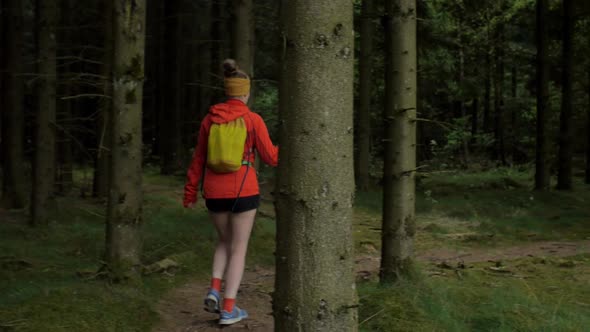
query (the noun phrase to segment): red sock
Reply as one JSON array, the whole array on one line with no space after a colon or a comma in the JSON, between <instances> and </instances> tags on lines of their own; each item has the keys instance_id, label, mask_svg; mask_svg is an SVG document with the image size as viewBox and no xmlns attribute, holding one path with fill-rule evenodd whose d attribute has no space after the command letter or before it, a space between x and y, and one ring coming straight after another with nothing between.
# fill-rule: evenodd
<instances>
[{"instance_id":1,"label":"red sock","mask_svg":"<svg viewBox=\"0 0 590 332\"><path fill-rule=\"evenodd\" d=\"M225 298L224 297L223 304L223 310L230 313L233 311L235 303L235 299Z\"/></svg>"},{"instance_id":2,"label":"red sock","mask_svg":"<svg viewBox=\"0 0 590 332\"><path fill-rule=\"evenodd\" d=\"M220 278L212 278L211 283L211 289L213 289L219 292L221 291L221 287L222 281Z\"/></svg>"}]
</instances>

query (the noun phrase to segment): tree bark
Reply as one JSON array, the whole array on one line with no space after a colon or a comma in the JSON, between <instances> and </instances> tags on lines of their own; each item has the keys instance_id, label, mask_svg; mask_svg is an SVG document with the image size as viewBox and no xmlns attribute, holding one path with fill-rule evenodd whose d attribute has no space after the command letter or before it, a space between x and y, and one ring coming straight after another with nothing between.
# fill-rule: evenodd
<instances>
[{"instance_id":1,"label":"tree bark","mask_svg":"<svg viewBox=\"0 0 590 332\"><path fill-rule=\"evenodd\" d=\"M25 207L25 201L24 148L24 137L23 78L22 73L23 69L24 31L24 2L17 0L4 0L7 11L6 24L6 49L2 49L6 58L6 70L4 77L5 100L3 100L3 153L3 194L0 206L17 209Z\"/></svg>"},{"instance_id":2,"label":"tree bark","mask_svg":"<svg viewBox=\"0 0 590 332\"><path fill-rule=\"evenodd\" d=\"M277 203L278 239L286 239L285 243L278 243L276 259L277 268L276 291L273 299L276 331L357 331L357 302L353 270L352 221L352 209L354 193L353 154L353 10L351 1L339 0L301 0L283 2L286 16L284 33L286 52L282 82L288 84L288 91L281 91L281 106L289 103L282 126L287 129L287 133L281 133L280 169L289 171L281 174Z\"/></svg>"},{"instance_id":3,"label":"tree bark","mask_svg":"<svg viewBox=\"0 0 590 332\"><path fill-rule=\"evenodd\" d=\"M172 174L184 168L182 136L182 93L184 86L182 79L181 65L184 46L180 19L181 11L181 0L168 1L164 4L165 8L164 22L166 32L164 36L162 74L160 82L160 89L163 89L165 97L160 100L159 110L160 116L160 135L159 139L161 143L159 151L161 162L161 173L167 175Z\"/></svg>"},{"instance_id":4,"label":"tree bark","mask_svg":"<svg viewBox=\"0 0 590 332\"><path fill-rule=\"evenodd\" d=\"M359 85L359 103L357 129L358 131L356 135L357 141L356 166L356 186L359 191L366 191L369 189L370 181L369 169L370 165L371 133L371 102L373 82L372 78L373 64L373 44L374 30L373 20L375 13L375 4L374 0L363 0L362 5L360 31Z\"/></svg>"},{"instance_id":5,"label":"tree bark","mask_svg":"<svg viewBox=\"0 0 590 332\"><path fill-rule=\"evenodd\" d=\"M218 102L225 97L223 86L223 78L221 65L225 58L229 57L230 42L231 38L227 24L228 19L227 12L227 0L217 0L212 3L212 14L211 39L215 42L214 47L212 47L212 64L211 71L216 79L212 80L212 85L218 88L218 89L213 90L212 98L214 102Z\"/></svg>"},{"instance_id":6,"label":"tree bark","mask_svg":"<svg viewBox=\"0 0 590 332\"><path fill-rule=\"evenodd\" d=\"M587 135L586 156L586 163L585 182L586 184L590 184L590 66L588 69L588 89L587 93L588 93L587 118L587 122L586 131Z\"/></svg>"},{"instance_id":7,"label":"tree bark","mask_svg":"<svg viewBox=\"0 0 590 332\"><path fill-rule=\"evenodd\" d=\"M504 87L504 26L500 23L497 28L496 32L495 63L494 88L494 105L495 113L494 117L495 123L494 127L495 147L494 151L495 159L501 162L502 165L507 165L506 159L505 146L504 119L504 94L503 96Z\"/></svg>"},{"instance_id":8,"label":"tree bark","mask_svg":"<svg viewBox=\"0 0 590 332\"><path fill-rule=\"evenodd\" d=\"M56 64L57 52L56 31L58 20L58 0L36 0L37 9L36 26L38 30L37 50L38 54L38 70L39 74L38 87L38 106L36 119L35 158L33 173L33 180L31 214L31 225L38 225L47 224L49 220L49 210L55 191L56 131L56 110L57 70Z\"/></svg>"},{"instance_id":9,"label":"tree bark","mask_svg":"<svg viewBox=\"0 0 590 332\"><path fill-rule=\"evenodd\" d=\"M72 139L70 135L71 123L73 116L73 100L58 100L57 105L57 124L58 122L57 144L56 190L62 195L67 195L71 190L73 186L73 158ZM60 56L65 58L71 55L71 47L73 43L73 36L71 27L74 27L74 0L63 0L60 9L61 25L69 28L63 29L58 35L58 51L62 50ZM73 66L70 59L65 59L59 62L58 83L58 90L62 96L70 96L74 95L74 84L71 78L73 69Z\"/></svg>"},{"instance_id":10,"label":"tree bark","mask_svg":"<svg viewBox=\"0 0 590 332\"><path fill-rule=\"evenodd\" d=\"M140 271L142 208L142 105L144 69L145 27L145 0L112 0L114 4L113 34L114 38L113 61L113 121L111 165L111 184L108 204L106 246L106 262L109 270L115 279L124 279L138 276Z\"/></svg>"},{"instance_id":11,"label":"tree bark","mask_svg":"<svg viewBox=\"0 0 590 332\"><path fill-rule=\"evenodd\" d=\"M535 172L535 190L546 190L549 186L549 175L547 167L547 150L546 127L546 114L548 107L549 90L548 87L548 70L547 47L547 30L546 26L547 10L547 0L537 0L536 5L536 44L537 49L536 64L536 99L537 104L536 127L536 149Z\"/></svg>"},{"instance_id":12,"label":"tree bark","mask_svg":"<svg viewBox=\"0 0 590 332\"><path fill-rule=\"evenodd\" d=\"M573 188L572 175L573 135L572 112L572 80L573 58L572 46L573 40L573 0L563 0L563 21L562 70L562 100L560 122L558 168L558 178L557 189L562 190L570 190Z\"/></svg>"},{"instance_id":13,"label":"tree bark","mask_svg":"<svg viewBox=\"0 0 590 332\"><path fill-rule=\"evenodd\" d=\"M483 126L483 133L490 133L491 111L491 75L492 67L490 49L490 41L489 22L487 25L487 43L485 49L485 86L484 103Z\"/></svg>"},{"instance_id":14,"label":"tree bark","mask_svg":"<svg viewBox=\"0 0 590 332\"><path fill-rule=\"evenodd\" d=\"M415 232L415 181L416 159L417 69L416 22L416 0L387 0L386 5L387 16L386 25L386 58L385 77L386 87L384 116L385 126L385 154L383 174L383 208L381 278L382 283L392 282L412 272L413 240Z\"/></svg>"},{"instance_id":15,"label":"tree bark","mask_svg":"<svg viewBox=\"0 0 590 332\"><path fill-rule=\"evenodd\" d=\"M212 20L210 15L212 8L211 2L207 0L200 2L200 20L201 27L200 31L199 56L199 97L200 95L199 102L198 120L201 121L207 113L212 103L212 99L213 91L211 75L212 61L212 53L213 43L210 41L211 37L211 24ZM197 140L195 135L194 144Z\"/></svg>"},{"instance_id":16,"label":"tree bark","mask_svg":"<svg viewBox=\"0 0 590 332\"><path fill-rule=\"evenodd\" d=\"M471 107L471 143L473 144L475 141L475 137L478 133L479 108L479 97L478 99L477 97L473 99Z\"/></svg>"},{"instance_id":17,"label":"tree bark","mask_svg":"<svg viewBox=\"0 0 590 332\"><path fill-rule=\"evenodd\" d=\"M511 69L511 101L512 99L510 110L510 119L511 134L510 132L511 140L511 147L512 163L515 164L519 161L518 153L519 154L517 130L518 130L517 117L517 107L519 104L517 101L518 95L517 72L517 67L513 66Z\"/></svg>"},{"instance_id":18,"label":"tree bark","mask_svg":"<svg viewBox=\"0 0 590 332\"><path fill-rule=\"evenodd\" d=\"M103 52L101 74L103 78L102 82L103 93L105 97L101 100L98 128L98 144L96 164L94 176L94 196L99 197L107 197L109 189L112 140L112 99L112 84L113 58L113 5L112 1L103 1L103 25L104 29L103 44Z\"/></svg>"},{"instance_id":19,"label":"tree bark","mask_svg":"<svg viewBox=\"0 0 590 332\"><path fill-rule=\"evenodd\" d=\"M233 48L235 56L234 57L240 68L248 74L252 79L254 76L254 61L255 39L254 33L255 25L253 14L253 0L233 0L233 6L235 13L235 22L233 26ZM252 97L249 103L249 105L252 105Z\"/></svg>"}]
</instances>

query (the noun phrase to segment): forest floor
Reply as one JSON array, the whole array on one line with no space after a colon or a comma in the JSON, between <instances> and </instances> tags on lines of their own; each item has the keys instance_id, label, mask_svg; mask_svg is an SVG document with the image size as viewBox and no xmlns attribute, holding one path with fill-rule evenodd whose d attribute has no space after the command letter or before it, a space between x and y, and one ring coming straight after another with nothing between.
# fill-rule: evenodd
<instances>
[{"instance_id":1,"label":"forest floor","mask_svg":"<svg viewBox=\"0 0 590 332\"><path fill-rule=\"evenodd\" d=\"M475 173L446 172L434 174L422 180L417 188L418 232L416 237L417 277L389 287L380 287L377 281L380 247L380 193L376 191L358 195L355 216L356 267L360 301L359 320L361 331L513 331L583 331L590 323L590 188L576 182L576 191L537 193L530 190L531 174L508 169ZM56 218L48 227L30 230L23 224L26 217L22 211L0 211L0 331L218 331L215 315L202 311L201 300L207 289L212 247L215 236L202 205L191 212L179 207L183 179L163 177L148 169L145 178L145 263L152 263L168 258L176 262L176 267L146 276L141 286L111 285L94 278L103 244L104 202L72 196L58 199ZM271 300L274 278L274 209L267 189L250 246L247 269L239 296L239 304L249 311L251 318L226 330L272 331ZM81 188L89 184L79 183Z\"/></svg>"}]
</instances>

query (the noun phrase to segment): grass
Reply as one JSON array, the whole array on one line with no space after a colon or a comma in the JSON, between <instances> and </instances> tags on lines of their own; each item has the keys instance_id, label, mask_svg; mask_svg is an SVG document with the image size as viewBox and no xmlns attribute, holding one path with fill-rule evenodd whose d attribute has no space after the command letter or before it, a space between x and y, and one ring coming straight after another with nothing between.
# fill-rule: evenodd
<instances>
[{"instance_id":1,"label":"grass","mask_svg":"<svg viewBox=\"0 0 590 332\"><path fill-rule=\"evenodd\" d=\"M515 275L501 274L487 271L488 263L480 263L460 272L460 277L453 271L447 270L436 271L444 275L430 276L424 275L416 280L404 281L389 287L382 287L372 282L360 284L361 304L359 318L361 331L584 331L590 324L590 287L590 255L574 257L571 261L574 267L561 267L557 261L535 261L531 259L512 261L508 267ZM427 267L422 268L426 273Z\"/></svg>"},{"instance_id":2,"label":"grass","mask_svg":"<svg viewBox=\"0 0 590 332\"><path fill-rule=\"evenodd\" d=\"M202 205L195 210L184 210L180 204L183 177L162 177L152 168L144 173L144 263L152 263L167 257L179 262L180 268L172 274L156 274L145 277L140 285L114 285L98 280L87 280L85 273L99 268L104 244L104 202L74 197L59 198L54 219L50 226L32 229L15 220L0 223L0 331L147 331L158 320L153 306L167 291L193 278L204 280L208 277L215 234ZM581 331L590 325L590 256L568 258L565 263L558 260L523 259L507 263L512 276L495 274L487 269L488 263L476 264L458 272L420 265L420 277L384 289L371 281L359 283L361 331ZM537 240L576 240L590 238L590 189L580 184L572 193L550 192L541 194L532 192L529 173L505 169L485 173L439 173L422 180L417 192L418 226L416 245L418 251L440 247L495 247ZM357 195L355 241L358 250L378 254L380 231L380 191ZM274 220L259 217L251 240L248 264L269 267L274 263ZM88 186L82 174L77 174L77 182ZM465 238L456 234L471 234Z\"/></svg>"},{"instance_id":3,"label":"grass","mask_svg":"<svg viewBox=\"0 0 590 332\"><path fill-rule=\"evenodd\" d=\"M156 274L144 277L141 285L120 285L108 284L101 280L87 280L86 274L97 270L100 265L104 244L104 203L95 200L70 197L58 199L54 221L49 226L31 229L19 222L0 222L0 229L0 310L0 331L147 331L158 319L153 306L165 292L186 282L191 278L207 278L210 268L215 232L203 207L191 211L181 208L179 191L182 186L182 179L161 177L149 169L145 175L144 229L144 248L143 261L148 264L168 257L176 261L181 267L172 275ZM249 264L272 265L274 242L274 223L262 217L254 229L254 241L248 256Z\"/></svg>"},{"instance_id":4,"label":"grass","mask_svg":"<svg viewBox=\"0 0 590 332\"><path fill-rule=\"evenodd\" d=\"M421 181L417 189L417 222L419 231L417 235L416 246L419 251L441 246L462 248L506 246L524 242L547 240L582 240L590 238L590 187L578 181L575 191L569 192L550 191L539 193L532 190L532 174L528 172L519 172L512 169L500 169L494 171L474 173L448 172L433 175ZM381 191L375 190L367 193L357 194L357 214L361 220L355 234L357 242L372 243L378 248L380 240L380 227Z\"/></svg>"}]
</instances>

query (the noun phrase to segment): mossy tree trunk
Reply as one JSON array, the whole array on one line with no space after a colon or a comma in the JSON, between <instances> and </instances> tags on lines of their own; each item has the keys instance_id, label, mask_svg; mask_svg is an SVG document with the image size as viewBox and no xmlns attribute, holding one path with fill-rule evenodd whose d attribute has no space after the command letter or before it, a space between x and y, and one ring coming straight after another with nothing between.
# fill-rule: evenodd
<instances>
[{"instance_id":1,"label":"mossy tree trunk","mask_svg":"<svg viewBox=\"0 0 590 332\"><path fill-rule=\"evenodd\" d=\"M112 136L112 80L113 58L113 5L112 1L104 1L102 11L104 26L102 68L101 68L103 96L101 101L98 125L98 144L94 177L94 196L99 197L107 197L108 193L110 173Z\"/></svg>"},{"instance_id":2,"label":"mossy tree trunk","mask_svg":"<svg viewBox=\"0 0 590 332\"><path fill-rule=\"evenodd\" d=\"M3 154L3 191L1 205L6 208L23 208L26 202L25 193L24 156L24 122L23 93L24 85L22 73L23 69L24 31L24 2L20 0L5 0L4 3L7 10L5 39L6 48L2 50L6 59L6 70L4 74L3 87L5 91L5 98L2 102L3 114Z\"/></svg>"},{"instance_id":3,"label":"mossy tree trunk","mask_svg":"<svg viewBox=\"0 0 590 332\"><path fill-rule=\"evenodd\" d=\"M361 191L365 191L369 189L370 179L369 171L370 161L371 135L371 102L373 83L372 75L373 67L373 49L374 25L373 21L375 14L375 0L363 0L361 12L360 33L359 83L359 106L357 114L357 127L356 140L357 144L355 157L356 188Z\"/></svg>"},{"instance_id":4,"label":"mossy tree trunk","mask_svg":"<svg viewBox=\"0 0 590 332\"><path fill-rule=\"evenodd\" d=\"M111 182L108 205L106 245L106 262L115 279L123 279L138 275L142 245L141 236L142 214L142 102L144 70L145 22L145 0L112 0L114 4L113 32L114 36L113 63L113 119L111 169Z\"/></svg>"},{"instance_id":5,"label":"mossy tree trunk","mask_svg":"<svg viewBox=\"0 0 590 332\"><path fill-rule=\"evenodd\" d=\"M387 0L386 5L386 65L385 69L386 87L384 116L385 126L385 152L383 176L383 214L382 237L381 282L386 283L392 282L411 272L413 249L413 239L415 231L415 181L416 159L416 119L417 95L416 0Z\"/></svg>"},{"instance_id":6,"label":"mossy tree trunk","mask_svg":"<svg viewBox=\"0 0 590 332\"><path fill-rule=\"evenodd\" d=\"M573 0L563 0L562 59L562 99L560 120L559 143L558 166L558 174L557 189L562 190L569 190L573 189L572 174L573 142L572 82L573 58L572 42L573 43L574 24L573 9Z\"/></svg>"},{"instance_id":7,"label":"mossy tree trunk","mask_svg":"<svg viewBox=\"0 0 590 332\"><path fill-rule=\"evenodd\" d=\"M56 31L58 19L59 8L57 0L37 0L36 4L38 7L36 21L38 32L37 42L39 79L38 84L38 107L36 117L35 156L34 160L31 214L31 225L47 224L49 217L49 209L55 193L56 131L56 113L57 71L56 61L57 57L57 50Z\"/></svg>"},{"instance_id":8,"label":"mossy tree trunk","mask_svg":"<svg viewBox=\"0 0 590 332\"><path fill-rule=\"evenodd\" d=\"M547 27L546 23L547 13L547 0L537 0L536 5L536 45L537 49L536 62L536 105L537 109L536 118L536 148L535 171L535 190L546 190L549 186L549 175L547 167L547 150L546 127L546 115L548 107L549 90L548 85L548 76L547 39Z\"/></svg>"},{"instance_id":9,"label":"mossy tree trunk","mask_svg":"<svg viewBox=\"0 0 590 332\"><path fill-rule=\"evenodd\" d=\"M288 82L288 89L281 92L281 106L288 102L288 110L281 110L283 128L287 132L281 134L280 164L282 173L278 190L277 207L278 239L283 241L277 245L277 275L274 301L275 331L357 331L357 302L353 270L352 209L354 188L353 159L353 10L351 0L302 0L284 2L285 18L285 51L283 83Z\"/></svg>"}]
</instances>

